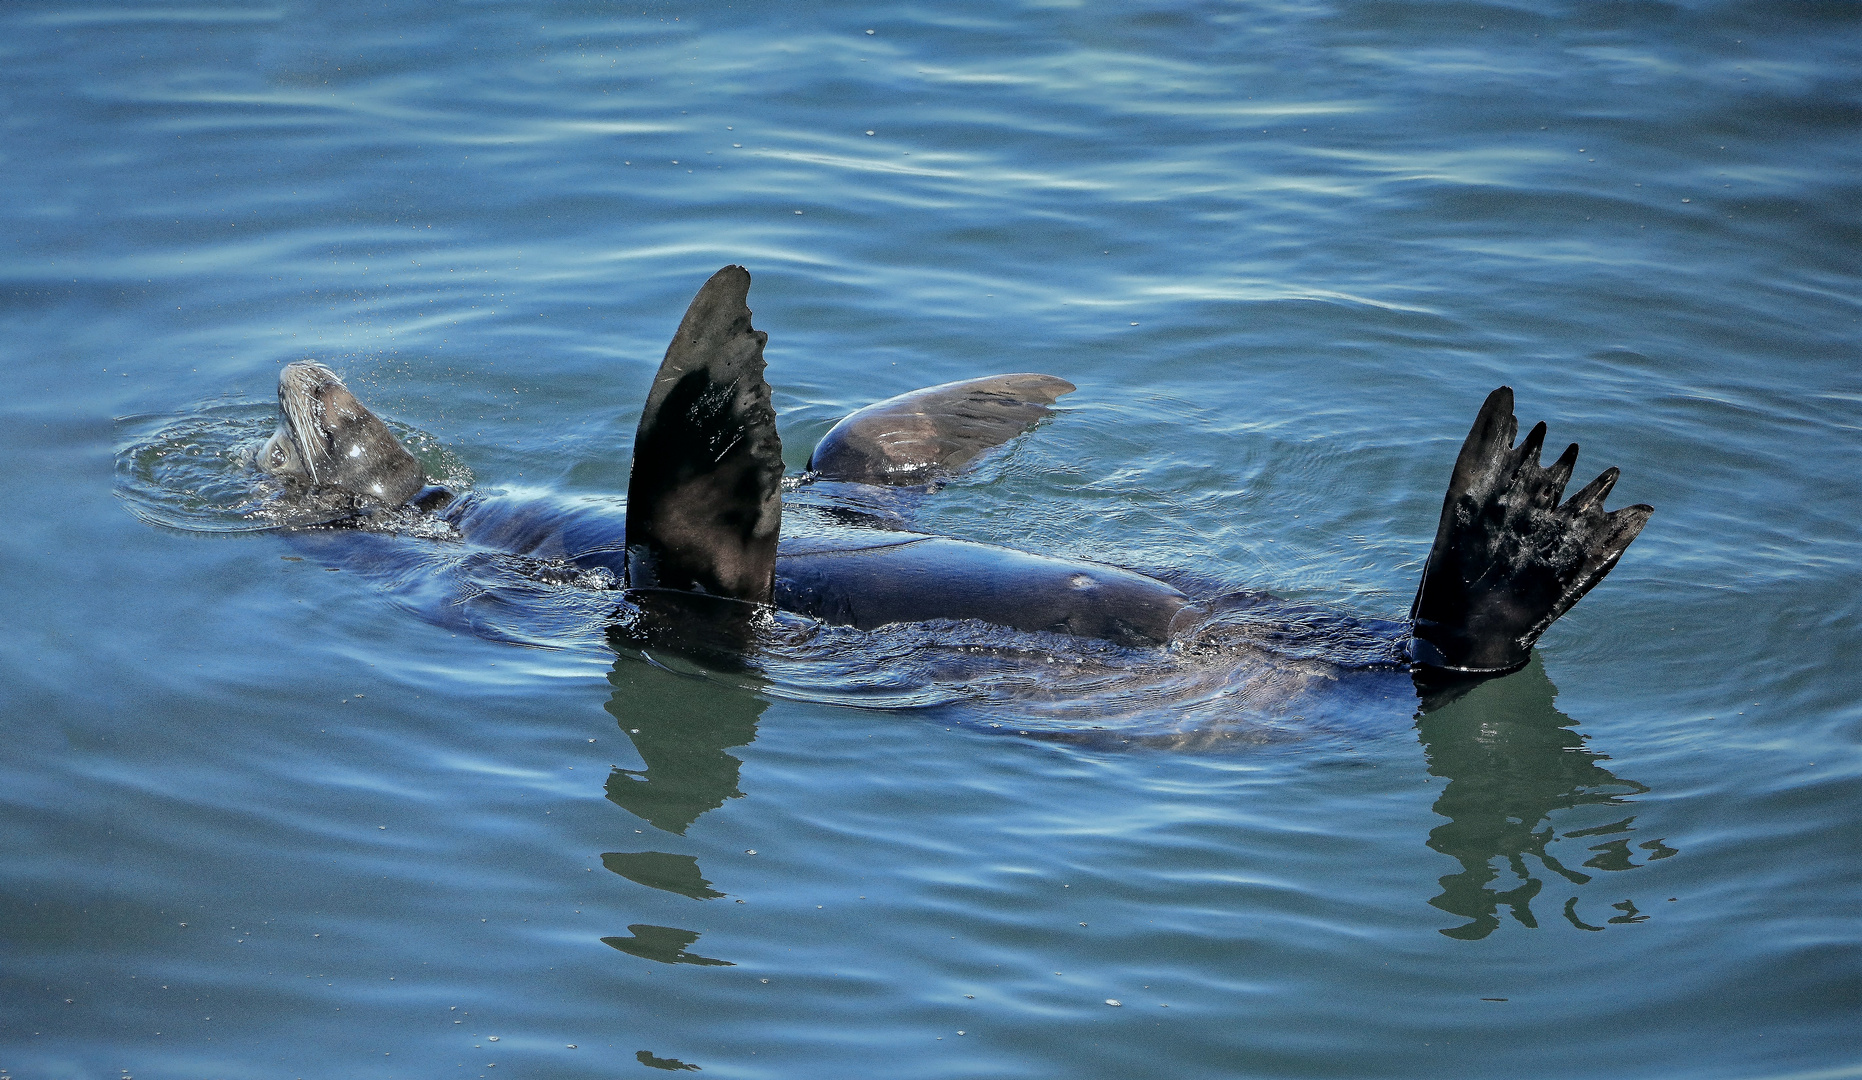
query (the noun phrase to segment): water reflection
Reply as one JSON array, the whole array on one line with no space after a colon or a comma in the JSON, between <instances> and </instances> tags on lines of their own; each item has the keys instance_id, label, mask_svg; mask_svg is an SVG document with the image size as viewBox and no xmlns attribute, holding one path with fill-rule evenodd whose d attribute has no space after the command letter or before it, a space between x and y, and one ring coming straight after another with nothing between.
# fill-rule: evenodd
<instances>
[{"instance_id":1,"label":"water reflection","mask_svg":"<svg viewBox=\"0 0 1862 1080\"><path fill-rule=\"evenodd\" d=\"M675 928L634 923L627 928L632 937L613 936L601 938L602 942L629 954L667 964L690 964L702 966L735 966L732 962L698 955L685 950L699 938L698 933Z\"/></svg>"},{"instance_id":2,"label":"water reflection","mask_svg":"<svg viewBox=\"0 0 1862 1080\"><path fill-rule=\"evenodd\" d=\"M649 1067L670 1071L700 1071L700 1066L684 1062L674 1058L658 1058L645 1049L636 1053L636 1060Z\"/></svg>"},{"instance_id":3,"label":"water reflection","mask_svg":"<svg viewBox=\"0 0 1862 1080\"><path fill-rule=\"evenodd\" d=\"M700 815L742 795L738 787L741 761L724 750L754 741L757 721L767 703L754 693L697 675L685 675L643 661L623 650L608 675L613 691L605 708L614 716L645 764L644 770L614 768L605 788L608 799L663 831L681 836Z\"/></svg>"},{"instance_id":4,"label":"water reflection","mask_svg":"<svg viewBox=\"0 0 1862 1080\"><path fill-rule=\"evenodd\" d=\"M604 867L617 874L642 885L698 899L713 899L727 895L711 888L711 882L703 877L695 857L654 851L634 853L603 853L602 860Z\"/></svg>"},{"instance_id":5,"label":"water reflection","mask_svg":"<svg viewBox=\"0 0 1862 1080\"><path fill-rule=\"evenodd\" d=\"M1593 881L1593 875L1567 865L1554 851L1559 843L1612 835L1613 839L1584 847L1593 854L1580 865L1600 872L1633 869L1633 814L1609 824L1561 833L1548 821L1553 812L1584 805L1622 805L1648 787L1617 776L1600 764L1608 758L1586 747L1586 737L1573 730L1577 722L1555 709L1556 690L1537 658L1515 675L1477 685L1457 695L1425 694L1417 727L1431 774L1448 780L1433 808L1449 821L1431 832L1427 846L1459 861L1463 871L1439 879L1442 891L1430 904L1470 921L1440 932L1454 938L1477 941L1499 928L1501 908L1527 928L1539 925L1530 905L1549 880L1560 879L1578 887ZM1646 862L1678 853L1658 838L1635 844ZM1606 923L1636 923L1647 919L1626 899ZM1565 918L1583 930L1605 929L1581 920L1574 895L1562 905ZM1495 867L1502 860L1511 878Z\"/></svg>"},{"instance_id":6,"label":"water reflection","mask_svg":"<svg viewBox=\"0 0 1862 1080\"><path fill-rule=\"evenodd\" d=\"M617 639L617 657L608 677L613 690L605 707L632 742L645 767L640 769L613 768L605 788L609 800L665 832L681 836L701 815L742 794L738 786L742 761L725 750L752 742L766 701L753 692L697 673L685 674L642 659L640 652ZM694 856L656 851L603 853L601 862L609 870L638 884L701 901L727 895L711 887ZM700 934L677 928L638 924L628 927L631 937L604 937L601 941L625 953L664 963L734 967L731 962L686 951Z\"/></svg>"},{"instance_id":7,"label":"water reflection","mask_svg":"<svg viewBox=\"0 0 1862 1080\"><path fill-rule=\"evenodd\" d=\"M1648 787L1614 774L1554 703L1556 689L1537 659L1516 675L1469 687L1424 691L1416 725L1430 773L1447 781L1432 808L1448 821L1431 831L1427 846L1458 861L1463 869L1440 879L1441 893L1429 903L1467 921L1440 932L1463 941L1483 939L1500 927L1502 911L1526 927L1539 926L1533 904L1548 883L1586 886L1600 873L1626 870L1678 853L1661 839L1637 839L1634 815L1561 833L1551 820L1557 812L1585 806L1623 806ZM613 690L606 706L635 746L645 768L614 768L607 783L608 799L669 834L682 835L701 815L742 794L738 786L742 762L727 749L753 742L766 700L753 689L701 673L676 670L682 660L648 661L633 636L615 638L617 657L608 677ZM699 900L722 898L692 855L655 851L605 853L603 866L637 884ZM729 964L685 951L699 934L673 927L630 926L633 937L602 939L619 950L664 963ZM1649 918L1628 899L1615 903L1607 916L1580 912L1578 895L1562 903L1562 915L1576 928L1596 931Z\"/></svg>"}]
</instances>

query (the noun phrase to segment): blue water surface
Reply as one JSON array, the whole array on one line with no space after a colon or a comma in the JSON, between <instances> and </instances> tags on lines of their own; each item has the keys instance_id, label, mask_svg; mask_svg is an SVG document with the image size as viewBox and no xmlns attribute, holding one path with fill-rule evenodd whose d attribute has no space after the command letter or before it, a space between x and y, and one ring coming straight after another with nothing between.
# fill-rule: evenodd
<instances>
[{"instance_id":1,"label":"blue water surface","mask_svg":"<svg viewBox=\"0 0 1862 1080\"><path fill-rule=\"evenodd\" d=\"M11 1078L612 1077L694 1069L719 1077L1862 1077L1862 631L1859 627L1862 15L1853 3L1324 0L1116 3L94 2L15 0L0 8L0 491L11 513L0 535L0 1076ZM1378 619L1406 614L1457 446L1488 390L1513 385L1521 419L1583 444L1580 478L1620 465L1613 505L1652 502L1657 515L1608 581L1543 637L1531 667L1426 711L1402 675L1306 676L1242 663L1187 674L1061 642L1004 651L986 674L939 659L950 638L903 629L724 673L609 646L594 589L489 589L478 621L449 618L453 569L384 580L286 533L194 527L252 492L233 444L263 434L280 366L321 359L455 478L479 489L596 499L622 494L646 385L693 290L722 264L747 265L790 466L846 411L913 387L1005 371L1048 371L1078 385L1053 419L924 505L928 528L1276 594Z\"/></svg>"}]
</instances>

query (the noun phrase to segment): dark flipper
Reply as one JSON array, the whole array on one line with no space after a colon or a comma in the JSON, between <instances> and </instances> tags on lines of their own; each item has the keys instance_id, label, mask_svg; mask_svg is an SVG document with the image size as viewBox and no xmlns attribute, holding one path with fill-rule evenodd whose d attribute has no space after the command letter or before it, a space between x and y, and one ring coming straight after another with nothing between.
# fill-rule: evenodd
<instances>
[{"instance_id":1,"label":"dark flipper","mask_svg":"<svg viewBox=\"0 0 1862 1080\"><path fill-rule=\"evenodd\" d=\"M1488 396L1459 455L1445 500L1438 531L1412 610L1411 658L1426 668L1467 675L1501 674L1524 666L1534 643L1547 627L1606 576L1648 520L1654 508L1640 504L1605 513L1601 503L1617 480L1618 470L1610 468L1565 503L1558 505L1579 451L1574 443L1548 468L1538 464L1546 426L1538 423L1516 448L1512 389L1503 386Z\"/></svg>"},{"instance_id":2,"label":"dark flipper","mask_svg":"<svg viewBox=\"0 0 1862 1080\"><path fill-rule=\"evenodd\" d=\"M929 387L879 402L850 414L825 435L814 451L808 468L824 479L897 486L923 485L959 470L982 452L1009 441L1052 412L1049 406L1076 387L1054 376L1025 373L992 376Z\"/></svg>"},{"instance_id":3,"label":"dark flipper","mask_svg":"<svg viewBox=\"0 0 1862 1080\"><path fill-rule=\"evenodd\" d=\"M751 276L741 266L727 266L708 279L688 308L649 392L636 436L627 507L626 542L629 586L694 591L759 603L771 600L780 517L781 450L762 351L768 336L752 328L746 301Z\"/></svg>"}]
</instances>

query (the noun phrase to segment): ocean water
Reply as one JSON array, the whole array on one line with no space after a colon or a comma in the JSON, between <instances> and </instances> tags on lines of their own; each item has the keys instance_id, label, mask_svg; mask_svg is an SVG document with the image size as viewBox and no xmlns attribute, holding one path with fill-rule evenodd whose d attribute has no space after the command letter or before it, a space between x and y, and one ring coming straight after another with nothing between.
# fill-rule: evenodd
<instances>
[{"instance_id":1,"label":"ocean water","mask_svg":"<svg viewBox=\"0 0 1862 1080\"><path fill-rule=\"evenodd\" d=\"M12 2L0 8L1 491L11 512L0 536L0 1078L613 1077L693 1070L719 1077L1310 1077L1829 1078L1862 1076L1862 637L1858 622L1862 380L1862 10L1843 2L732 3ZM1579 478L1619 465L1614 505L1649 501L1657 514L1611 577L1544 637L1529 668L1426 711L1401 676L1367 674L1262 697L1260 667L1129 681L1143 659L1026 640L984 678L939 661L950 635L902 629L723 672L609 646L595 589L491 587L454 617L472 575L447 564L371 573L300 534L234 528L224 508L252 495L234 445L263 433L280 365L315 357L476 489L597 500L622 494L645 386L692 291L725 263L747 265L791 466L851 408L919 386L1003 371L1047 371L1078 384L1053 418L925 505L941 532L1274 593L1375 619L1405 614L1457 446L1487 391L1513 385L1521 420L1583 445ZM1171 741L1075 736L1120 725L1238 736Z\"/></svg>"}]
</instances>

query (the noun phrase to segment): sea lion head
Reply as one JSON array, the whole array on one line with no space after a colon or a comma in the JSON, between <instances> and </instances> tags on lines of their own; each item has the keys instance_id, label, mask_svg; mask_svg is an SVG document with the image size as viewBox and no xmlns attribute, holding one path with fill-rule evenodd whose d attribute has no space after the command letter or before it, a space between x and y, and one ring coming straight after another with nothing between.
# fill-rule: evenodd
<instances>
[{"instance_id":1,"label":"sea lion head","mask_svg":"<svg viewBox=\"0 0 1862 1080\"><path fill-rule=\"evenodd\" d=\"M420 464L393 435L382 420L359 402L332 370L311 360L288 364L281 373L278 390L280 417L277 431L256 455L259 468L274 475L298 479L320 488L344 491L391 507L408 502L427 484Z\"/></svg>"}]
</instances>

